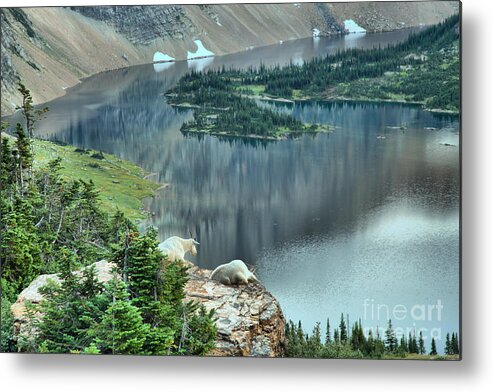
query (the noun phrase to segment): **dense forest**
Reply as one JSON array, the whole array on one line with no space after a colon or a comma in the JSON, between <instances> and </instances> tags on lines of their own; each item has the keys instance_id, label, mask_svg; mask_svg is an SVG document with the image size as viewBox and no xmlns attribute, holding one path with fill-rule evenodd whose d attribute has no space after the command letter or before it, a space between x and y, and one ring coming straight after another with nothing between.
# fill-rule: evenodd
<instances>
[{"instance_id":1,"label":"dense forest","mask_svg":"<svg viewBox=\"0 0 493 392\"><path fill-rule=\"evenodd\" d=\"M415 332L406 336L398 338L390 319L382 337L378 329L365 331L360 319L349 329L348 323L342 313L338 326L332 329L328 318L327 320L325 337L322 339L320 323L316 323L311 335L307 334L303 329L301 321L296 324L292 321L287 322L285 326L286 344L286 356L301 358L347 358L360 359L364 358L375 359L394 359L399 358L406 359L459 359L460 345L457 333L446 333L444 356L438 354L435 340L433 337L427 350L422 330L417 337Z\"/></svg>"},{"instance_id":2,"label":"dense forest","mask_svg":"<svg viewBox=\"0 0 493 392\"><path fill-rule=\"evenodd\" d=\"M217 332L213 313L194 303L185 301L184 287L187 280L187 268L180 262L168 262L159 250L155 230L139 233L135 224L118 211L110 216L101 206L98 191L91 180L69 179L61 175L63 160L58 157L41 167L35 167L36 150L34 141L35 123L46 110L34 110L30 92L21 84L19 90L23 96L22 110L26 125L17 124L14 137L0 135L1 142L0 159L0 205L1 351L25 351L32 352L197 355L205 354L214 347ZM10 306L36 276L48 273L59 273L61 284L53 283L43 287L44 300L30 309L32 325L39 333L14 339ZM105 286L98 282L91 264L104 258L115 263L114 279ZM73 272L86 266L81 278L76 278ZM43 315L40 320L34 316L39 312Z\"/></svg>"},{"instance_id":3,"label":"dense forest","mask_svg":"<svg viewBox=\"0 0 493 392\"><path fill-rule=\"evenodd\" d=\"M301 65L291 64L285 67L276 66L271 68L263 66L243 70L222 68L205 72L192 72L181 79L176 87L168 92L170 103L188 103L196 106L194 123L186 125L185 129L207 126L217 127L221 130L231 128L233 133L254 131L258 122L267 122L276 133L276 127L297 127L301 125L265 111L245 102L245 96L253 98L314 99L396 100L421 103L428 109L458 112L460 97L460 78L458 14L441 23L409 36L404 42L371 49L349 49L309 61ZM214 107L221 108L225 111L212 117L205 111Z\"/></svg>"}]
</instances>

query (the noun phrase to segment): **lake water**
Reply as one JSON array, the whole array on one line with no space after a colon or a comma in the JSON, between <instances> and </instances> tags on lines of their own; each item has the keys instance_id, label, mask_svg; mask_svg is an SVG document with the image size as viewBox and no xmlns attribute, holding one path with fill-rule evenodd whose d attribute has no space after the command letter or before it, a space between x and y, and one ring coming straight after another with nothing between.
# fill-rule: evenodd
<instances>
[{"instance_id":1,"label":"lake water","mask_svg":"<svg viewBox=\"0 0 493 392\"><path fill-rule=\"evenodd\" d=\"M457 117L426 112L417 106L397 104L341 103L260 104L292 114L303 121L332 125L333 133L267 143L208 137L184 137L179 131L181 124L193 114L188 110L177 110L168 105L163 93L190 69L204 69L223 65L241 67L252 65L297 63L347 47L373 47L404 39L410 31L301 40L212 59L132 67L96 75L67 91L67 95L49 103L49 116L38 125L38 132L45 137L64 141L76 146L101 150L135 162L156 175L155 180L171 184L145 205L154 215L144 224L157 226L161 241L171 235L187 236L191 230L201 243L195 262L200 266L210 268L237 258L255 266L257 275L279 300L287 318L301 320L308 329L330 317L332 326L338 324L341 312L348 313L351 324L359 317L366 327L384 326L390 316L395 327L423 329L427 338L434 332L440 350L444 343L437 334L459 330L459 217L460 195L459 126Z\"/></svg>"}]
</instances>

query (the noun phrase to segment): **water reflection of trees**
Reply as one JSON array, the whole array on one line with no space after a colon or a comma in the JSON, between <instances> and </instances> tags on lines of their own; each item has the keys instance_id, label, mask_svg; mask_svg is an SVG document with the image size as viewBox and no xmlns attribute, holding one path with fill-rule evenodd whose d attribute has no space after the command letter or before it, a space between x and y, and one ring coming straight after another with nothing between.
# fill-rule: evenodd
<instances>
[{"instance_id":1,"label":"water reflection of trees","mask_svg":"<svg viewBox=\"0 0 493 392\"><path fill-rule=\"evenodd\" d=\"M331 113L345 120L345 128L328 135L318 135L314 140L306 136L299 139L266 144L260 148L241 141L222 141L214 137L188 138L179 143L180 154L171 161L171 188L163 199L157 199L150 203L150 209L157 212L152 222L159 227L163 236L174 233L186 233L189 228L196 232L201 242L201 262L209 266L236 257L243 257L251 262L260 249L310 233L350 232L362 217L370 210L384 205L388 197L395 194L403 198L421 198L420 207L433 211L458 208L458 171L455 165L442 165L432 156L427 156L427 145L434 142L435 134L409 130L420 134L409 138L406 133L393 131L384 142L375 137L385 129L385 124L401 117L414 124L419 111L411 108L396 108L369 112L362 108L357 111L350 105L342 107L342 113ZM319 111L318 123L327 115L326 110Z\"/></svg>"},{"instance_id":2,"label":"water reflection of trees","mask_svg":"<svg viewBox=\"0 0 493 392\"><path fill-rule=\"evenodd\" d=\"M137 67L115 73L101 74L80 85L80 90L73 91L73 98L52 102L51 121L41 130L45 135L56 134L57 138L80 147L100 149L137 162L149 171L159 173L158 180L170 183L170 187L147 204L155 214L148 223L158 227L161 239L173 234L187 235L189 229L195 232L201 242L199 260L202 265L211 266L235 258L242 258L252 264L261 249L313 233L350 233L366 213L385 204L390 196L412 199L432 213L458 208L458 153L453 150L439 150L439 132L424 132L423 127L457 127L456 121L449 116L437 116L406 105L382 105L358 103L309 103L290 105L268 102L261 102L274 110L290 112L303 121L335 125L333 134L321 134L313 138L309 136L273 143L248 139L226 139L211 137L184 137L179 131L182 123L192 115L189 110L177 110L167 104L163 94L187 70L186 63L176 63L165 72L155 73L152 66ZM406 124L407 130L389 129ZM387 139L377 139L377 135L385 135ZM430 145L438 148L430 152Z\"/></svg>"}]
</instances>

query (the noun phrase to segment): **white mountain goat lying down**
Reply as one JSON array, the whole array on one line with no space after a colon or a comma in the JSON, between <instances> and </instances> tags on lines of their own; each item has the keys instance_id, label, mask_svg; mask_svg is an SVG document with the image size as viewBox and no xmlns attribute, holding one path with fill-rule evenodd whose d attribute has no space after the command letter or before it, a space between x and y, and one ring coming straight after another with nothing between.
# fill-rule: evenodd
<instances>
[{"instance_id":1,"label":"white mountain goat lying down","mask_svg":"<svg viewBox=\"0 0 493 392\"><path fill-rule=\"evenodd\" d=\"M237 285L244 284L246 285L250 282L255 282L260 283L253 273L251 272L242 260L234 260L230 262L219 266L211 273L210 279L215 280L223 284L228 285Z\"/></svg>"},{"instance_id":2,"label":"white mountain goat lying down","mask_svg":"<svg viewBox=\"0 0 493 392\"><path fill-rule=\"evenodd\" d=\"M199 242L192 238L188 239L184 239L180 237L176 236L172 236L159 244L158 248L163 254L167 256L169 261L185 260L185 255L188 251L193 256L197 255L197 250L196 245L199 245Z\"/></svg>"}]
</instances>

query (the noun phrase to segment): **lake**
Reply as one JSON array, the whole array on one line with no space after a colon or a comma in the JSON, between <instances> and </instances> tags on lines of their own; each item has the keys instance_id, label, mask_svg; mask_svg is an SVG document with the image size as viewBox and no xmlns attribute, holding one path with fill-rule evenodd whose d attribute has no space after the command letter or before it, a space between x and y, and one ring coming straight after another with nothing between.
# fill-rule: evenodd
<instances>
[{"instance_id":1,"label":"lake","mask_svg":"<svg viewBox=\"0 0 493 392\"><path fill-rule=\"evenodd\" d=\"M383 46L406 38L410 29L396 32L300 40L215 58L140 66L101 73L68 90L66 95L47 104L51 108L47 118L38 124L38 134L82 147L101 150L135 162L154 174L153 179L170 185L144 206L153 214L142 226L157 226L161 240L173 235L187 236L190 230L201 243L195 262L200 266L210 268L237 258L255 266L258 277L278 299L288 319L302 320L307 330L330 317L332 327L338 324L341 312L349 314L350 324L360 318L366 327L384 327L390 317L394 326L412 330L422 328L429 348L429 336L436 336L439 350L443 349L445 333L459 330L459 221L460 195L459 124L457 116L425 112L419 106L391 103L314 102L290 104L258 103L293 115L303 121L329 124L334 132L274 142L259 142L211 137L184 137L179 130L183 122L191 118L193 112L169 106L163 94L191 69L201 70L224 65L238 67L298 63L345 48Z\"/></svg>"}]
</instances>

